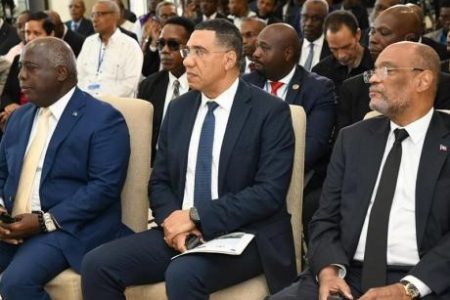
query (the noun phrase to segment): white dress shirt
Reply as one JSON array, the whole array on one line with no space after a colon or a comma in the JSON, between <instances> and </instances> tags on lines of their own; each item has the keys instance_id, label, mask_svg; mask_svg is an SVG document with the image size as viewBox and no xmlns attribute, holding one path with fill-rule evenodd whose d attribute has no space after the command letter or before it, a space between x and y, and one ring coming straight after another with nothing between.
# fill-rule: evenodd
<instances>
[{"instance_id":1,"label":"white dress shirt","mask_svg":"<svg viewBox=\"0 0 450 300\"><path fill-rule=\"evenodd\" d=\"M388 228L387 251L387 265L414 266L420 261L416 235L416 219L415 215L416 203L416 182L420 159L425 138L434 111L432 108L426 115L404 127L410 136L402 142L402 157L394 196L391 208ZM394 129L401 127L391 121L391 127L377 179L372 195L371 200L354 257L354 260L363 261L366 242L368 224L371 211L378 187L381 175L387 156L395 142ZM414 284L419 290L422 297L432 292L424 283L417 278L411 275L404 277Z\"/></svg>"},{"instance_id":2,"label":"white dress shirt","mask_svg":"<svg viewBox=\"0 0 450 300\"><path fill-rule=\"evenodd\" d=\"M238 17L230 14L228 17L229 19L233 20L234 25L240 30L242 21L243 19L251 17L256 16L256 13L253 11L249 10L246 15L242 17Z\"/></svg>"},{"instance_id":3,"label":"white dress shirt","mask_svg":"<svg viewBox=\"0 0 450 300\"><path fill-rule=\"evenodd\" d=\"M314 45L314 54L311 66L312 69L320 60L320 57L325 38L323 33L319 38L312 42ZM308 55L310 51L310 46L311 42L309 42L305 37L303 40L300 59L299 60L299 64L303 67L307 59Z\"/></svg>"},{"instance_id":4,"label":"white dress shirt","mask_svg":"<svg viewBox=\"0 0 450 300\"><path fill-rule=\"evenodd\" d=\"M103 95L110 95L120 97L135 97L142 69L143 61L143 54L138 44L135 40L116 29L106 45L102 42L98 33L87 37L77 60L78 82L78 87L94 96Z\"/></svg>"},{"instance_id":5,"label":"white dress shirt","mask_svg":"<svg viewBox=\"0 0 450 300\"><path fill-rule=\"evenodd\" d=\"M49 134L40 158L38 164L35 177L33 183L31 194L31 207L32 211L36 211L41 210L41 206L39 192L42 169L48 146L58 123L67 105L75 90L75 86L66 94L58 100L53 104L48 107L51 112L51 116L49 120ZM25 153L25 155L28 151L32 141L36 134L37 126L37 121L39 113L43 108L39 108L36 112ZM3 207L4 205L3 199L0 198L0 203Z\"/></svg>"},{"instance_id":6,"label":"white dress shirt","mask_svg":"<svg viewBox=\"0 0 450 300\"><path fill-rule=\"evenodd\" d=\"M277 91L277 96L282 99L286 101L286 97L289 85L294 75L296 69L295 65L293 68L286 76L279 80L277 81L284 83ZM270 80L267 80L264 87L264 90L269 93L271 92L271 89Z\"/></svg>"},{"instance_id":7,"label":"white dress shirt","mask_svg":"<svg viewBox=\"0 0 450 300\"><path fill-rule=\"evenodd\" d=\"M169 74L169 82L167 87L166 94L163 111L162 119L163 119L166 113L169 104L173 97L174 89L174 84L175 80L178 80L180 84L179 89L179 95L181 95L189 91L189 86L186 73L185 73L178 78L175 77L172 73L168 72Z\"/></svg>"},{"instance_id":8,"label":"white dress shirt","mask_svg":"<svg viewBox=\"0 0 450 300\"><path fill-rule=\"evenodd\" d=\"M208 110L207 101L215 101L219 106L214 110L215 122L215 126L213 146L211 177L211 195L213 200L218 198L218 179L219 163L222 144L230 113L234 100L238 86L239 81L237 78L234 83L225 91L220 95L214 99L208 99L202 92L202 97L200 106L198 110L191 137L189 146L187 170L186 175L186 181L182 209L185 210L191 208L194 204L194 196L195 176L198 148L200 139L201 129Z\"/></svg>"}]
</instances>

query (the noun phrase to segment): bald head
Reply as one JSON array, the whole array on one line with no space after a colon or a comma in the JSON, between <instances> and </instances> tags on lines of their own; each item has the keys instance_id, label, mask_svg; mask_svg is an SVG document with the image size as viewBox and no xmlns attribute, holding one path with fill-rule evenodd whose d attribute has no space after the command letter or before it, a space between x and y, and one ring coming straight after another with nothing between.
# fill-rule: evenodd
<instances>
[{"instance_id":1,"label":"bald head","mask_svg":"<svg viewBox=\"0 0 450 300\"><path fill-rule=\"evenodd\" d=\"M275 23L264 28L259 35L257 39L257 47L254 53L253 57L256 65L256 69L262 72L269 80L279 80L285 76L294 68L298 61L300 53L301 44L298 35L292 26L284 23Z\"/></svg>"},{"instance_id":2,"label":"bald head","mask_svg":"<svg viewBox=\"0 0 450 300\"><path fill-rule=\"evenodd\" d=\"M414 9L405 5L395 5L382 12L375 20L371 30L369 41L369 49L374 59L376 59L381 51L389 45L401 41L410 41L417 42L421 36L422 26L422 22Z\"/></svg>"},{"instance_id":3,"label":"bald head","mask_svg":"<svg viewBox=\"0 0 450 300\"><path fill-rule=\"evenodd\" d=\"M256 42L258 34L265 28L266 24L262 19L255 17L250 17L242 20L241 24L240 31L243 41L243 47L245 56L251 59L256 47Z\"/></svg>"}]
</instances>

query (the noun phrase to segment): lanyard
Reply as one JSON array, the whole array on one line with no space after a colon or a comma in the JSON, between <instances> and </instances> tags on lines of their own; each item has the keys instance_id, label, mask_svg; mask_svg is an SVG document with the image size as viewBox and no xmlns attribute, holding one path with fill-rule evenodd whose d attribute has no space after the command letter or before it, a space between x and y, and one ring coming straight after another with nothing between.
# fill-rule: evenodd
<instances>
[{"instance_id":1,"label":"lanyard","mask_svg":"<svg viewBox=\"0 0 450 300\"><path fill-rule=\"evenodd\" d=\"M104 47L103 44L100 40L100 45L99 54L97 70L97 76L99 72L104 59L105 54L106 50L106 44Z\"/></svg>"}]
</instances>

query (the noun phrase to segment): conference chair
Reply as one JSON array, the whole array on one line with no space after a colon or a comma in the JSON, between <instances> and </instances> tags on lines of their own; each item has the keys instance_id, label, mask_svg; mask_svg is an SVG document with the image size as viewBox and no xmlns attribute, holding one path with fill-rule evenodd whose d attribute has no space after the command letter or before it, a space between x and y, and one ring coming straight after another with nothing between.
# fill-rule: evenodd
<instances>
[{"instance_id":1,"label":"conference chair","mask_svg":"<svg viewBox=\"0 0 450 300\"><path fill-rule=\"evenodd\" d=\"M149 200L148 199L148 182L150 177L151 167L151 151L152 131L153 107L150 102L138 99L104 96L99 99L109 103L122 113L129 129L130 137L131 151L126 180L121 194L122 198L122 221L133 230L137 232L142 231L147 229ZM81 276L71 269L67 269L50 281L45 287L45 289L53 300L82 300L81 285Z\"/></svg>"},{"instance_id":2,"label":"conference chair","mask_svg":"<svg viewBox=\"0 0 450 300\"><path fill-rule=\"evenodd\" d=\"M296 266L299 274L302 268L302 206L304 171L305 135L306 125L306 116L302 106L290 105L291 113L295 135L295 154L291 181L287 197L287 208L291 215L291 224L293 229L296 259ZM260 300L269 294L267 283L263 274L246 281L216 292L211 295L210 300ZM160 283L136 286L133 286L126 289L125 294L127 300L167 300L164 281Z\"/></svg>"}]
</instances>

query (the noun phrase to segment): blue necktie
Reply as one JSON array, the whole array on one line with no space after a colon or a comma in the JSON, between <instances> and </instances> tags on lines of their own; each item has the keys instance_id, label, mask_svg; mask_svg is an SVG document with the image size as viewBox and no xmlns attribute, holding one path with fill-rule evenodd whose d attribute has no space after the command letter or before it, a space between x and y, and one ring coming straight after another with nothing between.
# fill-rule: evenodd
<instances>
[{"instance_id":1,"label":"blue necktie","mask_svg":"<svg viewBox=\"0 0 450 300\"><path fill-rule=\"evenodd\" d=\"M202 126L198 149L196 167L195 176L194 199L194 206L198 207L201 206L212 199L211 192L211 177L212 157L214 136L215 124L215 117L213 112L218 106L217 102L211 101L207 102L208 110Z\"/></svg>"},{"instance_id":2,"label":"blue necktie","mask_svg":"<svg viewBox=\"0 0 450 300\"><path fill-rule=\"evenodd\" d=\"M312 66L313 56L314 58L314 44L312 43L310 43L310 50L308 54L307 58L305 62L304 67L307 71L310 71Z\"/></svg>"}]
</instances>

